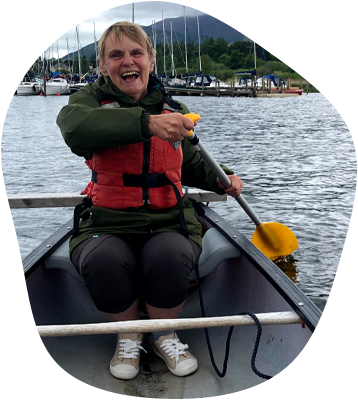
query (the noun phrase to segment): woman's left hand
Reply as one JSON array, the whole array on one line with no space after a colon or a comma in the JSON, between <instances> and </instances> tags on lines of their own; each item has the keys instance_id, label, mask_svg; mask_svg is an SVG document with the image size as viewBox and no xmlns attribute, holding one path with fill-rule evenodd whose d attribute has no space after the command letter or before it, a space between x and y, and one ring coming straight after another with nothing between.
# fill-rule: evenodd
<instances>
[{"instance_id":1,"label":"woman's left hand","mask_svg":"<svg viewBox=\"0 0 358 400\"><path fill-rule=\"evenodd\" d=\"M219 188L224 189L226 193L234 198L238 196L242 193L243 183L240 177L239 177L235 175L228 175L228 177L231 181L231 185L229 188L225 188L224 184L217 178L216 180L218 184Z\"/></svg>"}]
</instances>

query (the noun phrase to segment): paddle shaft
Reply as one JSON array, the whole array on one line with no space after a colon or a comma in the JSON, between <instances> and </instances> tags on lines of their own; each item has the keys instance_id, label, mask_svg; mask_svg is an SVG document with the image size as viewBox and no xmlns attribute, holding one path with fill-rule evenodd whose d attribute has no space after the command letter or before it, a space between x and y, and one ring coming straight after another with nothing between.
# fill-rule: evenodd
<instances>
[{"instance_id":1,"label":"paddle shaft","mask_svg":"<svg viewBox=\"0 0 358 400\"><path fill-rule=\"evenodd\" d=\"M199 139L193 131L193 134L188 138L196 150L208 164L216 175L224 185L228 189L231 185L231 181L229 177L225 173L220 166L211 155L206 148L204 144L201 143ZM256 226L261 226L262 222L251 207L247 202L242 194L234 198L240 205Z\"/></svg>"}]
</instances>

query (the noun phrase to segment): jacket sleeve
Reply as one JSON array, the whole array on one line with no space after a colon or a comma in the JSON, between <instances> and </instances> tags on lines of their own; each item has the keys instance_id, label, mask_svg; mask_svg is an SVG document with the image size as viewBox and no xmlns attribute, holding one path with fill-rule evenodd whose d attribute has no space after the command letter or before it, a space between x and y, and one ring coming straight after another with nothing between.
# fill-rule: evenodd
<instances>
[{"instance_id":1,"label":"jacket sleeve","mask_svg":"<svg viewBox=\"0 0 358 400\"><path fill-rule=\"evenodd\" d=\"M225 194L224 190L219 188L216 181L216 176L203 158L199 155L191 144L188 139L184 139L182 143L183 153L182 176L182 184L186 186L199 188L205 190L213 191L219 194ZM232 170L222 165L220 165L224 172L228 175L235 174Z\"/></svg>"},{"instance_id":2,"label":"jacket sleeve","mask_svg":"<svg viewBox=\"0 0 358 400\"><path fill-rule=\"evenodd\" d=\"M187 138L182 141L183 158L182 169L182 177L181 181L184 186L199 188L205 190L213 191L219 194L225 194L224 190L218 187L216 180L216 176L206 162L196 151ZM220 165L224 172L228 175L234 174L234 172L226 166ZM182 103L180 103L182 107L182 113L184 114L189 113L188 108Z\"/></svg>"},{"instance_id":3,"label":"jacket sleeve","mask_svg":"<svg viewBox=\"0 0 358 400\"><path fill-rule=\"evenodd\" d=\"M149 128L148 130L149 115L140 106L129 108L101 108L99 95L94 88L89 85L84 89L70 96L68 105L62 108L57 118L57 124L67 145L70 147L72 152L87 159L91 158L93 152L97 150L146 141L150 139Z\"/></svg>"}]
</instances>

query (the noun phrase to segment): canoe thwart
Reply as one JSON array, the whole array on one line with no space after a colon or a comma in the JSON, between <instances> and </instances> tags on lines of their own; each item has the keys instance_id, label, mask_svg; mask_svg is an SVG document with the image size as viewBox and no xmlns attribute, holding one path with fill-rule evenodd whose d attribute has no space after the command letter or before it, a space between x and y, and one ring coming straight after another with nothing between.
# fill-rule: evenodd
<instances>
[{"instance_id":1,"label":"canoe thwart","mask_svg":"<svg viewBox=\"0 0 358 400\"><path fill-rule=\"evenodd\" d=\"M41 208L64 207L74 207L81 202L87 196L76 193L22 193L18 194L12 194L8 195L9 204L11 209L20 208ZM227 201L227 194L219 195L213 192L191 188L184 191L185 195L199 202L208 202Z\"/></svg>"},{"instance_id":2,"label":"canoe thwart","mask_svg":"<svg viewBox=\"0 0 358 400\"><path fill-rule=\"evenodd\" d=\"M162 319L127 321L92 324L64 325L44 326L36 326L41 337L77 336L82 335L107 334L115 334L119 332L137 332L141 333L168 330L179 330L205 328L237 326L246 326L255 325L255 321L250 316L244 315L236 316L214 317L198 318L169 319ZM293 311L277 312L255 314L262 325L303 324L303 322L297 314Z\"/></svg>"}]
</instances>

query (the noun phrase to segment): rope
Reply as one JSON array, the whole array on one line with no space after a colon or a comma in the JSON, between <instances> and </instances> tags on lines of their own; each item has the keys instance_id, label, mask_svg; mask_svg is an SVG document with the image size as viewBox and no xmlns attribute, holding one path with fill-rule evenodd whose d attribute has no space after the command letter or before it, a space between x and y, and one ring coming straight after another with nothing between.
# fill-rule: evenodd
<instances>
[{"instance_id":1,"label":"rope","mask_svg":"<svg viewBox=\"0 0 358 400\"><path fill-rule=\"evenodd\" d=\"M7 378L7 366L6 347L6 340L2 341L1 340L2 352L2 373L4 385L5 400L10 398L9 389L9 384ZM1 326L5 326L5 323L2 317L1 318Z\"/></svg>"},{"instance_id":2,"label":"rope","mask_svg":"<svg viewBox=\"0 0 358 400\"><path fill-rule=\"evenodd\" d=\"M212 365L218 376L222 378L226 375L227 369L227 365L229 356L230 348L230 342L234 327L232 325L229 330L226 342L225 358L224 359L222 373L218 368L215 362L213 352L211 346L209 335L208 328L204 328L206 337L207 344L209 352ZM255 374L261 378L266 379L272 378L272 376L266 375L257 370L255 363L257 353L259 345L262 332L261 324L255 314L254 314L249 311L243 311L237 314L240 315L248 315L254 320L257 327L257 334L254 347L253 353L251 359L251 366L252 370ZM195 266L196 272L199 291L200 304L203 318L205 317L205 313L203 301L202 291L199 273L198 265Z\"/></svg>"}]
</instances>

